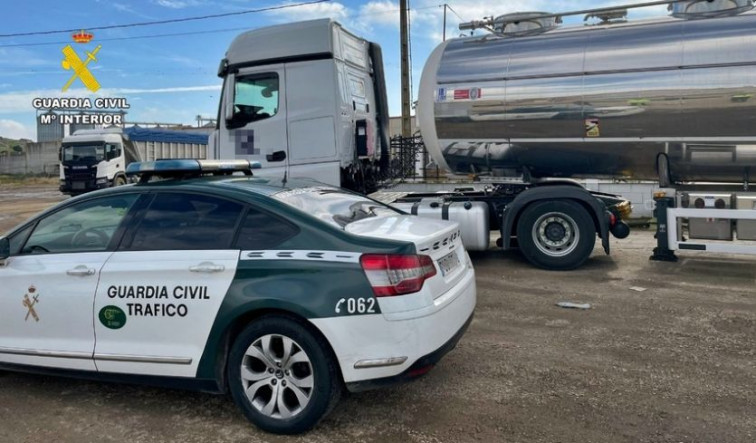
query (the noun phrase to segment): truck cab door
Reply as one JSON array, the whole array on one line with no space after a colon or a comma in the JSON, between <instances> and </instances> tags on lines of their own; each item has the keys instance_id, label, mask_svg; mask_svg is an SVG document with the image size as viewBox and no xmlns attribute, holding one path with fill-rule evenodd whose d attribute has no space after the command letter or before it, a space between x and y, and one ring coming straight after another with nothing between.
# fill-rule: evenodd
<instances>
[{"instance_id":1,"label":"truck cab door","mask_svg":"<svg viewBox=\"0 0 756 443\"><path fill-rule=\"evenodd\" d=\"M220 126L226 130L221 135L221 145L220 154L221 158L229 158L246 159L260 162L262 166L261 173L255 175L270 176L282 176L288 165L287 119L284 64L242 69L234 75L227 77L227 88L224 92L225 98L224 120Z\"/></svg>"}]
</instances>

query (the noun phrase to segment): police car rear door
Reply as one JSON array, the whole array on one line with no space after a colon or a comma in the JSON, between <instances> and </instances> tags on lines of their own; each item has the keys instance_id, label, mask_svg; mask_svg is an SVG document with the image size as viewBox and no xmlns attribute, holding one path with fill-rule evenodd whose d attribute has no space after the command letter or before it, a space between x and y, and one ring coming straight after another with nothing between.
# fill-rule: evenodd
<instances>
[{"instance_id":1,"label":"police car rear door","mask_svg":"<svg viewBox=\"0 0 756 443\"><path fill-rule=\"evenodd\" d=\"M95 300L95 327L96 335L95 360L99 371L106 372L191 377L196 375L197 367L215 317L234 276L239 256L239 249L231 249L234 232L244 208L242 204L213 196L181 192L162 192L156 194L149 207L124 238L121 245L104 266Z\"/></svg>"}]
</instances>

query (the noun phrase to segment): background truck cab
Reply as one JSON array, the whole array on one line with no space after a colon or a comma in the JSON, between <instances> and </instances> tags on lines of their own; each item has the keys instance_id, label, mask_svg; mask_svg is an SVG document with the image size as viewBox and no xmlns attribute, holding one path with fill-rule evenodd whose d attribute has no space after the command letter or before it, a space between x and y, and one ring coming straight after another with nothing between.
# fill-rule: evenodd
<instances>
[{"instance_id":1,"label":"background truck cab","mask_svg":"<svg viewBox=\"0 0 756 443\"><path fill-rule=\"evenodd\" d=\"M209 155L215 158L233 158L257 161L262 164L262 174L269 176L306 176L332 185L341 186L356 178L364 182L377 173L381 160L388 162L388 116L380 47L347 32L337 23L328 18L265 28L244 33L233 41L219 67L219 76L225 78L219 110L218 128L211 137Z\"/></svg>"},{"instance_id":2,"label":"background truck cab","mask_svg":"<svg viewBox=\"0 0 756 443\"><path fill-rule=\"evenodd\" d=\"M74 134L64 138L60 150L60 192L73 195L97 189L126 184L125 170L127 165L134 161L139 161L139 154L132 144L121 130L117 129L78 130Z\"/></svg>"}]
</instances>

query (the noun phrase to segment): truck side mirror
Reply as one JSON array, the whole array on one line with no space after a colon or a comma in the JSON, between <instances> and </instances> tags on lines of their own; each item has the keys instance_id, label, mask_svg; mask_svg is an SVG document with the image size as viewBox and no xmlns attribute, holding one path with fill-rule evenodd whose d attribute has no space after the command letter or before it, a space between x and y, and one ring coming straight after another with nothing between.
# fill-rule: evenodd
<instances>
[{"instance_id":1,"label":"truck side mirror","mask_svg":"<svg viewBox=\"0 0 756 443\"><path fill-rule=\"evenodd\" d=\"M224 87L223 96L225 101L224 112L224 118L227 124L233 120L234 112L235 90L235 74L231 73L226 76Z\"/></svg>"},{"instance_id":2,"label":"truck side mirror","mask_svg":"<svg viewBox=\"0 0 756 443\"><path fill-rule=\"evenodd\" d=\"M6 237L1 239L0 240L0 260L4 260L10 256L10 243L9 239Z\"/></svg>"}]
</instances>

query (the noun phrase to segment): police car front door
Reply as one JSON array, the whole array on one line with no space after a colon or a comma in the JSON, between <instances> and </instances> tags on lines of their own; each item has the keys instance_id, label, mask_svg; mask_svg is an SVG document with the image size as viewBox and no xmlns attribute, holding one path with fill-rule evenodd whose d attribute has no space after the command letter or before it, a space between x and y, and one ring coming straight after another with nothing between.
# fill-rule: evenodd
<instances>
[{"instance_id":1,"label":"police car front door","mask_svg":"<svg viewBox=\"0 0 756 443\"><path fill-rule=\"evenodd\" d=\"M100 270L112 251L109 246L118 232L122 220L137 197L133 195L95 199L68 206L42 219L36 224L11 235L11 255L0 268L0 362L18 364L94 371L93 352L94 348L93 303Z\"/></svg>"},{"instance_id":2,"label":"police car front door","mask_svg":"<svg viewBox=\"0 0 756 443\"><path fill-rule=\"evenodd\" d=\"M234 202L206 195L164 192L156 195L141 221L137 221L134 229L126 233L121 246L104 265L95 298L96 334L95 360L99 371L105 372L194 377L213 322L234 276L239 258L239 250L230 248L237 222L243 211L243 206Z\"/></svg>"}]
</instances>

